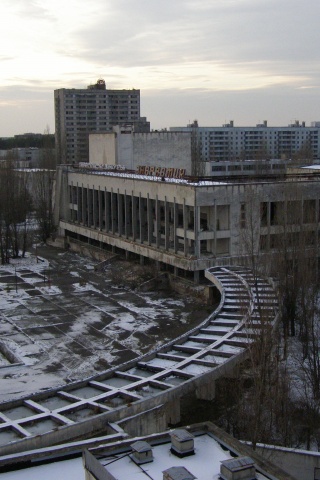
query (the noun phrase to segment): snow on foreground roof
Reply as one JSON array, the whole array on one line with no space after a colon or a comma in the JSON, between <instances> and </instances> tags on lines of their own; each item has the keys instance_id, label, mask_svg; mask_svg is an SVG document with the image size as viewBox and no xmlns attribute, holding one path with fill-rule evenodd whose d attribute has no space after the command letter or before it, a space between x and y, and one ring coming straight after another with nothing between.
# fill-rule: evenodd
<instances>
[{"instance_id":1,"label":"snow on foreground roof","mask_svg":"<svg viewBox=\"0 0 320 480\"><path fill-rule=\"evenodd\" d=\"M81 457L74 459L56 462L38 466L4 473L1 473L1 480L58 480L85 480L85 474Z\"/></svg>"},{"instance_id":2,"label":"snow on foreground roof","mask_svg":"<svg viewBox=\"0 0 320 480\"><path fill-rule=\"evenodd\" d=\"M203 480L219 480L221 461L233 458L230 451L223 449L219 443L211 436L206 434L195 437L194 441L195 451L195 455L187 456L183 458L179 458L170 452L171 442L152 446L154 461L140 466L135 464L128 455L124 456L124 452L117 455L99 457L100 462L115 479L122 480L133 479L142 480L148 478L155 480L163 480L163 471L175 466L183 466L197 478ZM256 473L256 479L263 480L268 478L261 474Z\"/></svg>"},{"instance_id":3,"label":"snow on foreground roof","mask_svg":"<svg viewBox=\"0 0 320 480\"><path fill-rule=\"evenodd\" d=\"M119 455L117 461L117 455L107 456L100 458L100 463L105 466L110 473L115 476L118 480L139 479L144 480L150 476L153 480L163 480L163 471L173 466L183 466L189 470L196 478L203 480L219 480L220 466L222 461L233 458L230 451L223 449L217 441L211 435L206 434L195 437L195 455L182 458L178 458L170 452L170 442L160 445L153 446L153 451L154 461L139 467L132 461L128 455L124 456L122 451ZM73 459L58 461L33 467L2 473L1 474L1 480L57 480L85 480L85 471L83 466L82 457ZM267 480L266 476L256 472L256 480Z\"/></svg>"},{"instance_id":4,"label":"snow on foreground roof","mask_svg":"<svg viewBox=\"0 0 320 480\"><path fill-rule=\"evenodd\" d=\"M312 164L310 165L303 166L300 168L304 169L307 169L320 170L320 164Z\"/></svg>"}]
</instances>

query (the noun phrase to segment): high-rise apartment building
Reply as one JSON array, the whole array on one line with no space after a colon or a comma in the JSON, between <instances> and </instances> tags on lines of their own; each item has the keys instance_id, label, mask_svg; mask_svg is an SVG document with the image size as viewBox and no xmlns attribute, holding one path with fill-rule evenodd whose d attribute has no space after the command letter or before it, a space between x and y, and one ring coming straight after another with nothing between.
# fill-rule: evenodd
<instances>
[{"instance_id":1,"label":"high-rise apartment building","mask_svg":"<svg viewBox=\"0 0 320 480\"><path fill-rule=\"evenodd\" d=\"M89 132L108 132L116 125L139 124L139 131L144 128L148 132L151 125L144 119L140 119L140 90L112 90L106 89L105 80L100 80L95 84L89 86L85 89L59 89L54 91L55 113L55 131L57 163L88 162L89 146Z\"/></svg>"}]
</instances>

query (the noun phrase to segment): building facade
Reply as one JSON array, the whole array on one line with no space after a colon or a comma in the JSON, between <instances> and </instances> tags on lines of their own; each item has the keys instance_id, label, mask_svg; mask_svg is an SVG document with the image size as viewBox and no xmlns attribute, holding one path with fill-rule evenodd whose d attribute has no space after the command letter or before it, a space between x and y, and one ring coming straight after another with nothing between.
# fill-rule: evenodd
<instances>
[{"instance_id":1,"label":"building facade","mask_svg":"<svg viewBox=\"0 0 320 480\"><path fill-rule=\"evenodd\" d=\"M0 159L7 159L14 160L15 164L21 167L34 167L38 166L41 158L42 150L38 148L34 147L28 148L15 148L8 150L0 150Z\"/></svg>"},{"instance_id":2,"label":"building facade","mask_svg":"<svg viewBox=\"0 0 320 480\"><path fill-rule=\"evenodd\" d=\"M142 132L136 132L133 126L115 126L112 132L105 134L91 134L89 137L89 161L94 164L117 165L121 165L130 170L136 170L140 166L148 166L185 169L186 174L190 175L192 170L191 147L191 137L189 133L171 132L165 131L141 133Z\"/></svg>"},{"instance_id":3,"label":"building facade","mask_svg":"<svg viewBox=\"0 0 320 480\"><path fill-rule=\"evenodd\" d=\"M54 91L55 116L55 132L57 159L57 163L69 163L83 161L88 161L89 147L89 132L106 132L111 130L113 125L137 124L139 129L151 129L146 119L140 119L140 90L107 90L104 80L98 80L97 84L88 86L88 89L67 89L63 88Z\"/></svg>"},{"instance_id":4,"label":"building facade","mask_svg":"<svg viewBox=\"0 0 320 480\"><path fill-rule=\"evenodd\" d=\"M201 150L202 160L209 162L215 162L241 160L252 160L279 159L286 160L295 158L302 160L314 161L320 158L320 122L312 122L312 126L306 126L305 122L299 123L298 121L286 127L269 127L266 121L251 127L235 127L233 121L220 127L199 127L197 121L185 127L171 127L169 131L176 131L191 132L198 140Z\"/></svg>"},{"instance_id":5,"label":"building facade","mask_svg":"<svg viewBox=\"0 0 320 480\"><path fill-rule=\"evenodd\" d=\"M121 250L151 259L165 265L176 273L180 270L193 272L195 281L198 281L200 272L207 268L217 265L243 264L253 254L261 254L265 256L279 249L285 225L290 244L304 232L305 236L304 247L318 252L320 209L320 193L318 177L289 176L285 179L268 181L259 180L235 181L198 181L193 183L189 180L130 174L93 168L60 167L58 171L56 199L56 222L59 226L59 235L86 242L102 248L111 248L115 251ZM252 239L252 243L248 246L248 239Z\"/></svg>"},{"instance_id":6,"label":"building facade","mask_svg":"<svg viewBox=\"0 0 320 480\"><path fill-rule=\"evenodd\" d=\"M181 132L175 131L158 131L145 133L135 132L133 126L116 126L111 133L98 133L89 135L89 162L98 165L120 165L130 170L137 171L139 166L146 166L184 169L186 175L192 176L207 177L255 176L260 175L275 176L285 173L287 168L293 162L277 159L263 160L225 161L221 162L205 161L200 157L194 154L195 150L191 133L186 131Z\"/></svg>"}]
</instances>

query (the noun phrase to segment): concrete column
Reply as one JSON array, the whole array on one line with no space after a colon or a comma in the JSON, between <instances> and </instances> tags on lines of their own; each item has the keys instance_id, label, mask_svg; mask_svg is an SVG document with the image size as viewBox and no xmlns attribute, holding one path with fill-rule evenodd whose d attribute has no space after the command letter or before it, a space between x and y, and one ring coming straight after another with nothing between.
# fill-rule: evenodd
<instances>
[{"instance_id":1,"label":"concrete column","mask_svg":"<svg viewBox=\"0 0 320 480\"><path fill-rule=\"evenodd\" d=\"M93 185L92 192L92 224L95 229L97 226L97 192Z\"/></svg>"},{"instance_id":2,"label":"concrete column","mask_svg":"<svg viewBox=\"0 0 320 480\"><path fill-rule=\"evenodd\" d=\"M90 199L91 196L90 193L89 185L87 183L87 226L90 227L91 225L91 211L92 205Z\"/></svg>"},{"instance_id":3,"label":"concrete column","mask_svg":"<svg viewBox=\"0 0 320 480\"><path fill-rule=\"evenodd\" d=\"M82 224L85 225L87 224L87 204L86 206L87 193L82 183L81 191L81 195L82 211Z\"/></svg>"},{"instance_id":4,"label":"concrete column","mask_svg":"<svg viewBox=\"0 0 320 480\"><path fill-rule=\"evenodd\" d=\"M196 397L201 400L213 400L215 397L215 382L216 381L212 380L198 387L196 390Z\"/></svg>"},{"instance_id":5,"label":"concrete column","mask_svg":"<svg viewBox=\"0 0 320 480\"><path fill-rule=\"evenodd\" d=\"M173 425L179 423L181 419L180 400L179 396L176 399L171 402L167 402L165 406L166 410L166 419L167 425Z\"/></svg>"},{"instance_id":6,"label":"concrete column","mask_svg":"<svg viewBox=\"0 0 320 480\"><path fill-rule=\"evenodd\" d=\"M78 222L78 192L77 183L74 187L74 199L76 210L74 211L75 217L74 215L74 220L77 224Z\"/></svg>"},{"instance_id":7,"label":"concrete column","mask_svg":"<svg viewBox=\"0 0 320 480\"><path fill-rule=\"evenodd\" d=\"M126 238L129 238L132 234L132 212L131 195L127 195L126 191L125 193L124 198L124 233Z\"/></svg>"},{"instance_id":8,"label":"concrete column","mask_svg":"<svg viewBox=\"0 0 320 480\"><path fill-rule=\"evenodd\" d=\"M141 254L139 258L140 262L140 266L141 264L143 266L145 263L145 257L142 255Z\"/></svg>"},{"instance_id":9,"label":"concrete column","mask_svg":"<svg viewBox=\"0 0 320 480\"><path fill-rule=\"evenodd\" d=\"M94 216L95 212L94 203L94 189L89 188L89 193L90 205L89 203L90 209L90 222L89 227L90 227L94 225Z\"/></svg>"},{"instance_id":10,"label":"concrete column","mask_svg":"<svg viewBox=\"0 0 320 480\"><path fill-rule=\"evenodd\" d=\"M194 270L194 282L195 284L199 284L200 277L199 272L197 269L195 272Z\"/></svg>"},{"instance_id":11,"label":"concrete column","mask_svg":"<svg viewBox=\"0 0 320 480\"><path fill-rule=\"evenodd\" d=\"M143 243L144 241L146 230L147 223L146 222L146 217L144 208L145 204L144 200L141 196L141 191L139 194L139 229L140 243Z\"/></svg>"},{"instance_id":12,"label":"concrete column","mask_svg":"<svg viewBox=\"0 0 320 480\"><path fill-rule=\"evenodd\" d=\"M178 249L178 238L176 233L178 226L178 206L176 202L176 200L174 197L173 213L174 211L174 252L177 253Z\"/></svg>"},{"instance_id":13,"label":"concrete column","mask_svg":"<svg viewBox=\"0 0 320 480\"><path fill-rule=\"evenodd\" d=\"M150 246L152 242L153 221L152 216L152 202L149 196L149 192L147 195L147 221L148 239L148 245Z\"/></svg>"},{"instance_id":14,"label":"concrete column","mask_svg":"<svg viewBox=\"0 0 320 480\"><path fill-rule=\"evenodd\" d=\"M104 205L105 209L104 212L105 230L106 232L110 230L110 195L107 191L105 186L104 196L105 202L104 200Z\"/></svg>"},{"instance_id":15,"label":"concrete column","mask_svg":"<svg viewBox=\"0 0 320 480\"><path fill-rule=\"evenodd\" d=\"M159 248L160 246L160 211L159 204L158 195L156 196L155 205L155 210L156 224L155 228L156 240L156 247Z\"/></svg>"},{"instance_id":16,"label":"concrete column","mask_svg":"<svg viewBox=\"0 0 320 480\"><path fill-rule=\"evenodd\" d=\"M81 210L80 193L80 188L78 182L77 183L77 214L77 223L80 223L81 214Z\"/></svg>"},{"instance_id":17,"label":"concrete column","mask_svg":"<svg viewBox=\"0 0 320 480\"><path fill-rule=\"evenodd\" d=\"M137 198L133 195L133 191L132 194L131 199L132 211L132 215L131 219L132 227L132 237L133 241L136 241L137 233Z\"/></svg>"},{"instance_id":18,"label":"concrete column","mask_svg":"<svg viewBox=\"0 0 320 480\"><path fill-rule=\"evenodd\" d=\"M103 224L102 213L102 197L100 187L100 185L97 193L98 193L98 226L101 231L102 229Z\"/></svg>"},{"instance_id":19,"label":"concrete column","mask_svg":"<svg viewBox=\"0 0 320 480\"><path fill-rule=\"evenodd\" d=\"M114 232L115 234L119 234L119 196L118 192L114 192L113 196L114 204L113 218L114 226Z\"/></svg>"},{"instance_id":20,"label":"concrete column","mask_svg":"<svg viewBox=\"0 0 320 480\"><path fill-rule=\"evenodd\" d=\"M200 256L200 242L199 238L200 226L200 207L199 207L195 205L194 210L194 254L198 259Z\"/></svg>"},{"instance_id":21,"label":"concrete column","mask_svg":"<svg viewBox=\"0 0 320 480\"><path fill-rule=\"evenodd\" d=\"M117 201L118 207L117 211L118 225L118 232L119 236L121 236L123 232L123 195L120 194L118 189L117 197L118 203Z\"/></svg>"},{"instance_id":22,"label":"concrete column","mask_svg":"<svg viewBox=\"0 0 320 480\"><path fill-rule=\"evenodd\" d=\"M115 232L115 216L116 214L115 209L115 205L113 189L111 187L111 193L110 197L111 205L111 228L113 235Z\"/></svg>"},{"instance_id":23,"label":"concrete column","mask_svg":"<svg viewBox=\"0 0 320 480\"><path fill-rule=\"evenodd\" d=\"M184 256L187 256L188 252L187 230L188 224L188 208L185 203L185 199L184 198L183 205L183 221L184 239Z\"/></svg>"},{"instance_id":24,"label":"concrete column","mask_svg":"<svg viewBox=\"0 0 320 480\"><path fill-rule=\"evenodd\" d=\"M69 207L69 212L71 213L70 217L71 217L71 222L75 221L74 220L74 195L73 186L73 182L71 182L71 185L69 187L70 191L69 200L69 205L71 202L71 212Z\"/></svg>"},{"instance_id":25,"label":"concrete column","mask_svg":"<svg viewBox=\"0 0 320 480\"><path fill-rule=\"evenodd\" d=\"M165 210L165 250L168 251L169 249L169 241L170 241L169 237L170 233L169 218L169 204L166 197L165 198L164 208Z\"/></svg>"}]
</instances>

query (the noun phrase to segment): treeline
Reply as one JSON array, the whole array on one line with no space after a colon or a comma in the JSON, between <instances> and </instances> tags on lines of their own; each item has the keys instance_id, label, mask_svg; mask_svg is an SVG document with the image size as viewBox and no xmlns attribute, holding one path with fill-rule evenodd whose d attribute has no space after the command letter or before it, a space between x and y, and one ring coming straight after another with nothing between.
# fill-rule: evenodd
<instances>
[{"instance_id":1,"label":"treeline","mask_svg":"<svg viewBox=\"0 0 320 480\"><path fill-rule=\"evenodd\" d=\"M27 133L29 134L16 135L13 137L4 138L0 138L0 150L9 150L15 148L44 148L55 149L55 138L54 134L47 133L41 134Z\"/></svg>"},{"instance_id":2,"label":"treeline","mask_svg":"<svg viewBox=\"0 0 320 480\"><path fill-rule=\"evenodd\" d=\"M275 444L290 447L306 448L320 451L320 296L318 254L318 216L317 199L303 199L298 186L292 183L284 186L285 201L277 203L277 207L273 212L272 222L278 232L270 239L272 251L265 255L260 234L260 223L264 224L264 209L263 198L259 199L259 193L253 189L246 200L245 213L240 230L241 246L251 268L256 282L254 289L255 298L259 303L259 275L272 276L278 288L279 320L277 326L272 326L266 319L263 311L259 311L259 317L247 322L248 332L254 328L259 330L258 339L253 343L248 343L248 360L238 372L234 379L224 379L217 383L217 396L220 400L221 415L218 423L238 438L251 441L254 448L258 443Z\"/></svg>"},{"instance_id":3,"label":"treeline","mask_svg":"<svg viewBox=\"0 0 320 480\"><path fill-rule=\"evenodd\" d=\"M1 264L10 263L10 258L24 257L27 250L39 237L43 241L50 237L55 229L53 221L52 196L52 191L55 171L49 168L44 168L35 172L30 172L26 170L18 170L14 168L14 162L9 160L0 164L0 260Z\"/></svg>"}]
</instances>

